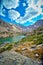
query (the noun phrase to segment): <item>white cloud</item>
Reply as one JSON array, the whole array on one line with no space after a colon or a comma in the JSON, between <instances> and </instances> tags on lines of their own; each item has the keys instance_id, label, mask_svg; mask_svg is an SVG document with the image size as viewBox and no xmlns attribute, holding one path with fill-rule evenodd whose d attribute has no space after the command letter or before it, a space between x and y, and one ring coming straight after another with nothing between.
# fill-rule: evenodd
<instances>
[{"instance_id":1,"label":"white cloud","mask_svg":"<svg viewBox=\"0 0 43 65\"><path fill-rule=\"evenodd\" d=\"M5 17L5 13L4 15L1 11L0 14L0 15Z\"/></svg>"},{"instance_id":2,"label":"white cloud","mask_svg":"<svg viewBox=\"0 0 43 65\"><path fill-rule=\"evenodd\" d=\"M26 3L23 3L23 6L26 6Z\"/></svg>"},{"instance_id":3,"label":"white cloud","mask_svg":"<svg viewBox=\"0 0 43 65\"><path fill-rule=\"evenodd\" d=\"M20 18L20 16L19 12L18 12L14 10L9 10L8 13L8 15L11 20L16 20L19 16Z\"/></svg>"},{"instance_id":4,"label":"white cloud","mask_svg":"<svg viewBox=\"0 0 43 65\"><path fill-rule=\"evenodd\" d=\"M3 0L3 5L8 9L14 8L18 7L19 4L19 0Z\"/></svg>"},{"instance_id":5,"label":"white cloud","mask_svg":"<svg viewBox=\"0 0 43 65\"><path fill-rule=\"evenodd\" d=\"M0 11L0 15L4 16L5 17L4 11L1 9L3 9L3 5L1 5Z\"/></svg>"},{"instance_id":6,"label":"white cloud","mask_svg":"<svg viewBox=\"0 0 43 65\"><path fill-rule=\"evenodd\" d=\"M42 4L43 6L43 0L39 0L37 4L37 5L39 8Z\"/></svg>"},{"instance_id":7,"label":"white cloud","mask_svg":"<svg viewBox=\"0 0 43 65\"><path fill-rule=\"evenodd\" d=\"M19 17L17 20L17 22L22 23L22 24L27 22L25 21L28 21L35 17L37 17L40 13L41 15L41 8L38 12L37 8L36 10L32 8L28 8L27 10L26 8L26 12L24 17Z\"/></svg>"},{"instance_id":8,"label":"white cloud","mask_svg":"<svg viewBox=\"0 0 43 65\"><path fill-rule=\"evenodd\" d=\"M3 5L8 9L15 8L19 6L19 0L2 0L0 11L0 15L5 16L5 10L3 9Z\"/></svg>"},{"instance_id":9,"label":"white cloud","mask_svg":"<svg viewBox=\"0 0 43 65\"><path fill-rule=\"evenodd\" d=\"M21 14L17 11L11 9L13 8L15 8L19 6L19 0L3 0L3 1L0 12L2 13L0 13L2 16L6 16L4 15L5 11L6 10L1 10L3 9L3 5L8 9L10 9L8 12L8 15L11 20L14 20L18 23L24 24L25 23L28 21L31 22L32 18L34 18L40 15L41 13L43 16L41 5L43 5L43 0L26 0L26 1L28 5L28 6L25 10L25 15L23 17L19 15ZM26 3L22 3L24 7L25 5L26 7ZM36 1L37 1L37 2L36 3Z\"/></svg>"},{"instance_id":10,"label":"white cloud","mask_svg":"<svg viewBox=\"0 0 43 65\"><path fill-rule=\"evenodd\" d=\"M38 0L36 4L34 2L37 0L26 0L28 4L28 7L26 9L25 16L23 17L19 17L16 21L16 22L24 24L25 23L33 18L34 18L40 15L41 13L42 15L42 11L41 6L43 4L42 0Z\"/></svg>"},{"instance_id":11,"label":"white cloud","mask_svg":"<svg viewBox=\"0 0 43 65\"><path fill-rule=\"evenodd\" d=\"M26 3L28 3L28 5L32 3L32 0L26 0Z\"/></svg>"}]
</instances>

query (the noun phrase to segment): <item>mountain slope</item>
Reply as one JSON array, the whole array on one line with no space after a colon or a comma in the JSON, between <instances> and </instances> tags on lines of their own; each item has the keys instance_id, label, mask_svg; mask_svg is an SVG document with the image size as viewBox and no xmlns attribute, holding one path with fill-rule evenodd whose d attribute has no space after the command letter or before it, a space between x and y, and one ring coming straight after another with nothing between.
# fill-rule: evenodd
<instances>
[{"instance_id":1,"label":"mountain slope","mask_svg":"<svg viewBox=\"0 0 43 65\"><path fill-rule=\"evenodd\" d=\"M36 23L25 28L26 33L27 32L30 32L37 29L37 28L42 26L43 28L43 18L42 20L38 20Z\"/></svg>"},{"instance_id":2,"label":"mountain slope","mask_svg":"<svg viewBox=\"0 0 43 65\"><path fill-rule=\"evenodd\" d=\"M6 31L7 30L8 31L9 30L9 31L14 31L16 33L16 32L19 32L19 33L27 33L27 32L30 32L38 28L39 27L41 26L43 27L43 19L39 20L35 24L26 27L19 24L13 24L12 25L5 22L4 21L0 20L0 25L1 27L0 27L0 33L2 30L5 30ZM1 28L3 29L1 30ZM3 28L2 28L3 27Z\"/></svg>"},{"instance_id":3,"label":"mountain slope","mask_svg":"<svg viewBox=\"0 0 43 65\"><path fill-rule=\"evenodd\" d=\"M3 31L10 32L16 32L14 33L18 32L22 32L21 31L20 27L16 26L18 25L6 23L5 21L1 20L0 21L0 32L5 32Z\"/></svg>"},{"instance_id":4,"label":"mountain slope","mask_svg":"<svg viewBox=\"0 0 43 65\"><path fill-rule=\"evenodd\" d=\"M43 20L38 20L33 26L32 24L33 29L37 29L39 27L43 25Z\"/></svg>"},{"instance_id":5,"label":"mountain slope","mask_svg":"<svg viewBox=\"0 0 43 65\"><path fill-rule=\"evenodd\" d=\"M14 24L10 24L2 20L0 20L0 37L7 37L15 35L22 32L22 31L19 26L19 29L18 26Z\"/></svg>"},{"instance_id":6,"label":"mountain slope","mask_svg":"<svg viewBox=\"0 0 43 65\"><path fill-rule=\"evenodd\" d=\"M12 26L4 21L2 20L0 20L0 32L4 32L4 31L8 32L8 31L12 30Z\"/></svg>"}]
</instances>

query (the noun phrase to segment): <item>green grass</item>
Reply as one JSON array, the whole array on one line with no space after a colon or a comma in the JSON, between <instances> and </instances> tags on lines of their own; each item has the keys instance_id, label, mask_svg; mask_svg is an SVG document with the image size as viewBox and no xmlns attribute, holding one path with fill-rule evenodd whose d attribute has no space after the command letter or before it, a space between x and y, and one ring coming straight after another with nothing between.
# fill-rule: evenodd
<instances>
[{"instance_id":1,"label":"green grass","mask_svg":"<svg viewBox=\"0 0 43 65\"><path fill-rule=\"evenodd\" d=\"M23 43L27 41L28 42L29 42L33 41L34 43L32 44L43 44L43 34L39 34L41 35L36 35L38 36L34 35L27 36L20 41L20 43Z\"/></svg>"},{"instance_id":2,"label":"green grass","mask_svg":"<svg viewBox=\"0 0 43 65\"><path fill-rule=\"evenodd\" d=\"M3 46L0 48L0 53L1 53L7 50L9 51L10 50L14 47L13 46L12 44L7 44Z\"/></svg>"}]
</instances>

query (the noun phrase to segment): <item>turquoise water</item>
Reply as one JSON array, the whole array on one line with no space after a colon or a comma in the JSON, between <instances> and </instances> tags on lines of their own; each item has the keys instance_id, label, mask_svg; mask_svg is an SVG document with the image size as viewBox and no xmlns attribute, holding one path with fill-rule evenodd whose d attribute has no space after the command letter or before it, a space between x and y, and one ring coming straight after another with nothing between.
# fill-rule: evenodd
<instances>
[{"instance_id":1,"label":"turquoise water","mask_svg":"<svg viewBox=\"0 0 43 65\"><path fill-rule=\"evenodd\" d=\"M3 43L7 41L11 43L13 42L17 42L21 40L21 39L25 37L25 36L20 35L20 36L9 37L5 38L0 38L0 43Z\"/></svg>"}]
</instances>

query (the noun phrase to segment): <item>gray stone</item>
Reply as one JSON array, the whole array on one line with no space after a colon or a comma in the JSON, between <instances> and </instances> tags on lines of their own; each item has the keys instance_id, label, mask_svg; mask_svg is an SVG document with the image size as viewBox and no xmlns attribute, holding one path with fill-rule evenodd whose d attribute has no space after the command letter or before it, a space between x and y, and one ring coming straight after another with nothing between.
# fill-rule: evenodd
<instances>
[{"instance_id":1,"label":"gray stone","mask_svg":"<svg viewBox=\"0 0 43 65\"><path fill-rule=\"evenodd\" d=\"M0 65L40 65L38 62L31 59L19 54L20 53L13 52L15 53L13 53L6 51L0 54Z\"/></svg>"}]
</instances>

